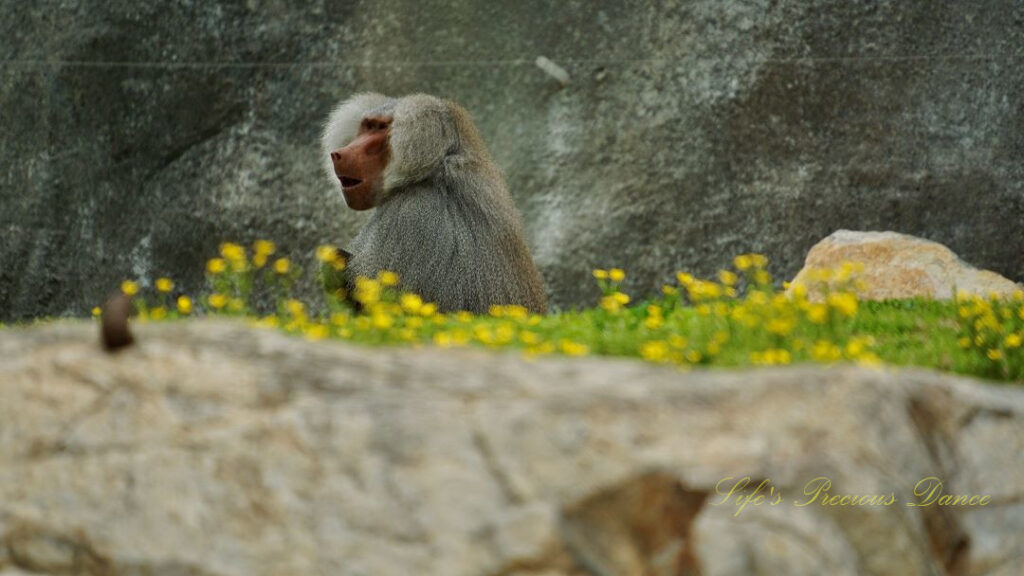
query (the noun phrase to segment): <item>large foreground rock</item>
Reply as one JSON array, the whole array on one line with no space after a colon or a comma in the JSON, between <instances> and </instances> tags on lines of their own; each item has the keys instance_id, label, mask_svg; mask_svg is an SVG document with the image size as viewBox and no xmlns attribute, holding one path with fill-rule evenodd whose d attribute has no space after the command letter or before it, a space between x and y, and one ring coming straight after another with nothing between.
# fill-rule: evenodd
<instances>
[{"instance_id":1,"label":"large foreground rock","mask_svg":"<svg viewBox=\"0 0 1024 576\"><path fill-rule=\"evenodd\" d=\"M196 575L676 575L823 574L844 575L1015 575L1024 531L1024 391L926 371L877 371L847 367L687 373L637 362L596 359L533 361L476 351L369 349L337 343L313 343L236 324L194 321L141 328L138 345L112 356L99 352L94 326L66 323L0 333L0 573ZM916 483L927 477L940 478L947 492L988 496L987 506L910 508ZM832 494L885 495L875 506L796 506L806 485L818 477L830 478ZM772 483L768 501L741 509L713 492L747 476Z\"/></svg>"},{"instance_id":2,"label":"large foreground rock","mask_svg":"<svg viewBox=\"0 0 1024 576\"><path fill-rule=\"evenodd\" d=\"M941 242L973 264L1024 281L1024 65L1024 7L1013 0L830 2L807 0L705 1L469 2L450 0L353 0L306 3L261 1L143 2L125 0L5 1L0 7L0 320L70 313L86 314L126 277L172 276L191 294L203 283L203 264L221 240L270 237L295 254L311 255L318 242L349 242L365 216L345 209L336 184L321 175L317 132L335 102L356 91L429 92L456 99L473 113L525 216L529 239L556 306L594 302L600 296L589 272L596 267L623 266L629 273L625 289L636 296L655 293L681 269L709 276L741 252L769 254L776 278L792 278L812 244L839 228L896 230ZM533 63L543 55L570 73L566 88Z\"/></svg>"}]
</instances>

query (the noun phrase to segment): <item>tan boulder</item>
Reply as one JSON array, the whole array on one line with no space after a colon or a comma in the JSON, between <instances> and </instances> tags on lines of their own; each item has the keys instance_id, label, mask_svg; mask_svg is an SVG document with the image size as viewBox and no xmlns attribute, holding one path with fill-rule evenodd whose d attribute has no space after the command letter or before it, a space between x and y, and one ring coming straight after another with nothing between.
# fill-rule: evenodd
<instances>
[{"instance_id":1,"label":"tan boulder","mask_svg":"<svg viewBox=\"0 0 1024 576\"><path fill-rule=\"evenodd\" d=\"M920 296L938 299L948 299L954 297L954 291L987 296L994 293L1003 296L1009 296L1023 287L994 272L978 269L965 262L944 245L909 235L892 232L866 232L839 230L819 242L808 252L803 269L794 277L792 284L801 284L809 289L813 298L821 284L814 279L815 271L826 269L836 270L845 262L853 263L859 269L853 277L862 282L858 292L861 298L871 300L907 298Z\"/></svg>"},{"instance_id":2,"label":"tan boulder","mask_svg":"<svg viewBox=\"0 0 1024 576\"><path fill-rule=\"evenodd\" d=\"M137 326L136 344L114 354L102 353L93 323L61 323L0 331L0 574L183 574L237 576L300 574L427 576L751 575L1015 575L1024 534L1024 389L924 370L878 370L848 366L689 372L622 359L523 359L516 353L358 346L339 342L314 342L238 323L194 320ZM942 506L933 477L943 492L977 500Z\"/></svg>"}]
</instances>

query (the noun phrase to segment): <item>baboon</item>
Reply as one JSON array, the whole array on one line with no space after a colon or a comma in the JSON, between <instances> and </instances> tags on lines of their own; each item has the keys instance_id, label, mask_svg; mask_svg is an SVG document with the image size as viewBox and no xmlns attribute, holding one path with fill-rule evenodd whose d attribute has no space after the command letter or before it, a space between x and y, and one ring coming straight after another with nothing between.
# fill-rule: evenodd
<instances>
[{"instance_id":1,"label":"baboon","mask_svg":"<svg viewBox=\"0 0 1024 576\"><path fill-rule=\"evenodd\" d=\"M332 182L340 186L348 208L356 210L376 209L349 247L348 282L359 276L374 277L384 269L399 275L402 290L416 293L426 301L435 302L441 311L487 312L492 305L520 305L537 314L546 312L546 298L543 285L525 242L522 223L502 178L468 112L450 101L422 94L396 98L364 92L346 100L331 113L322 135L324 166Z\"/></svg>"}]
</instances>

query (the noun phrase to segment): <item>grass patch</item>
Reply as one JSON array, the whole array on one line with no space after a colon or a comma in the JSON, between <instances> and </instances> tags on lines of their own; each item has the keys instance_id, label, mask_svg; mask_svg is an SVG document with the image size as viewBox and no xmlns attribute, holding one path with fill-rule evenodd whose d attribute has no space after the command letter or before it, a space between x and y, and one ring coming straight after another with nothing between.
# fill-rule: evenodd
<instances>
[{"instance_id":1,"label":"grass patch","mask_svg":"<svg viewBox=\"0 0 1024 576\"><path fill-rule=\"evenodd\" d=\"M454 347L469 346L518 350L530 357L555 354L638 357L650 362L681 366L737 366L848 362L927 367L1024 384L1024 292L1005 298L959 295L955 301L915 299L876 302L859 300L858 268L851 264L810 274L809 284L776 289L763 256L752 253L736 257L732 270L722 270L714 280L678 273L675 283L663 286L661 296L636 303L620 289L626 273L619 269L593 271L603 295L594 307L538 316L518 306L495 306L484 316L463 312L440 314L434 305L399 289L401 279L389 272L356 281L353 295L344 292L344 261L333 247L324 246L317 250L324 301L308 304L290 296L302 273L286 258L274 258L275 245L261 240L249 250L237 244L223 243L220 256L207 262L208 293L194 297L174 293L173 281L161 277L144 290L137 281L124 281L122 291L135 298L142 320L159 320L200 315L223 315L247 318L255 325L280 329L312 339L337 338L365 344ZM257 314L256 294L271 294L272 308ZM358 302L362 309L358 313L350 303Z\"/></svg>"}]
</instances>

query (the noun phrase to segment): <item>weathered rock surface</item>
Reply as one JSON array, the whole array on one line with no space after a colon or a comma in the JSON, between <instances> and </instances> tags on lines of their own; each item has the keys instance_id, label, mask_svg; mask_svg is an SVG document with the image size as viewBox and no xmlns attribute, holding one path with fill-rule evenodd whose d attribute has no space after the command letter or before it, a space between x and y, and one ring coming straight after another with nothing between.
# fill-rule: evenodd
<instances>
[{"instance_id":1,"label":"weathered rock surface","mask_svg":"<svg viewBox=\"0 0 1024 576\"><path fill-rule=\"evenodd\" d=\"M710 276L740 252L769 254L776 278L792 278L812 244L839 228L896 230L943 243L975 265L1024 281L1024 3L1005 0L962 2L675 1L465 2L450 0L348 0L298 4L266 1L142 2L122 0L36 1L1 0L0 28L0 320L69 313L86 314L126 277L173 276L188 293L203 285L203 262L222 240L270 237L294 253L309 255L320 241L348 242L364 217L348 210L319 169L318 130L333 104L355 91L428 92L456 99L474 114L525 215L529 239L556 306L596 302L598 294L589 273L593 267L621 266L629 271L626 290L635 296L656 291L680 269ZM534 64L540 55L566 70L572 82L566 87Z\"/></svg>"},{"instance_id":2,"label":"weathered rock surface","mask_svg":"<svg viewBox=\"0 0 1024 576\"><path fill-rule=\"evenodd\" d=\"M687 373L631 361L549 359L534 361L476 351L370 349L337 343L313 343L232 323L194 321L140 327L137 344L111 356L100 351L92 324L55 324L0 333L0 573L199 575L623 575L660 574L1017 575L1024 520L1024 390L925 371L878 371L848 367ZM940 478L947 492L990 496L987 506L910 508L916 483L927 476ZM808 481L829 477L832 494L892 495L893 505L796 506ZM722 479L747 477L772 483L768 501L739 508L714 492Z\"/></svg>"},{"instance_id":3,"label":"weathered rock surface","mask_svg":"<svg viewBox=\"0 0 1024 576\"><path fill-rule=\"evenodd\" d=\"M814 287L820 282L811 281L815 270L837 269L846 261L863 267L854 277L863 281L863 289L857 292L861 298L874 300L920 297L947 299L955 296L954 291L986 296L996 294L1002 297L1010 296L1024 287L992 271L978 269L965 262L943 245L908 235L891 232L864 232L841 230L826 237L809 251L803 269L793 278L793 283Z\"/></svg>"}]
</instances>

